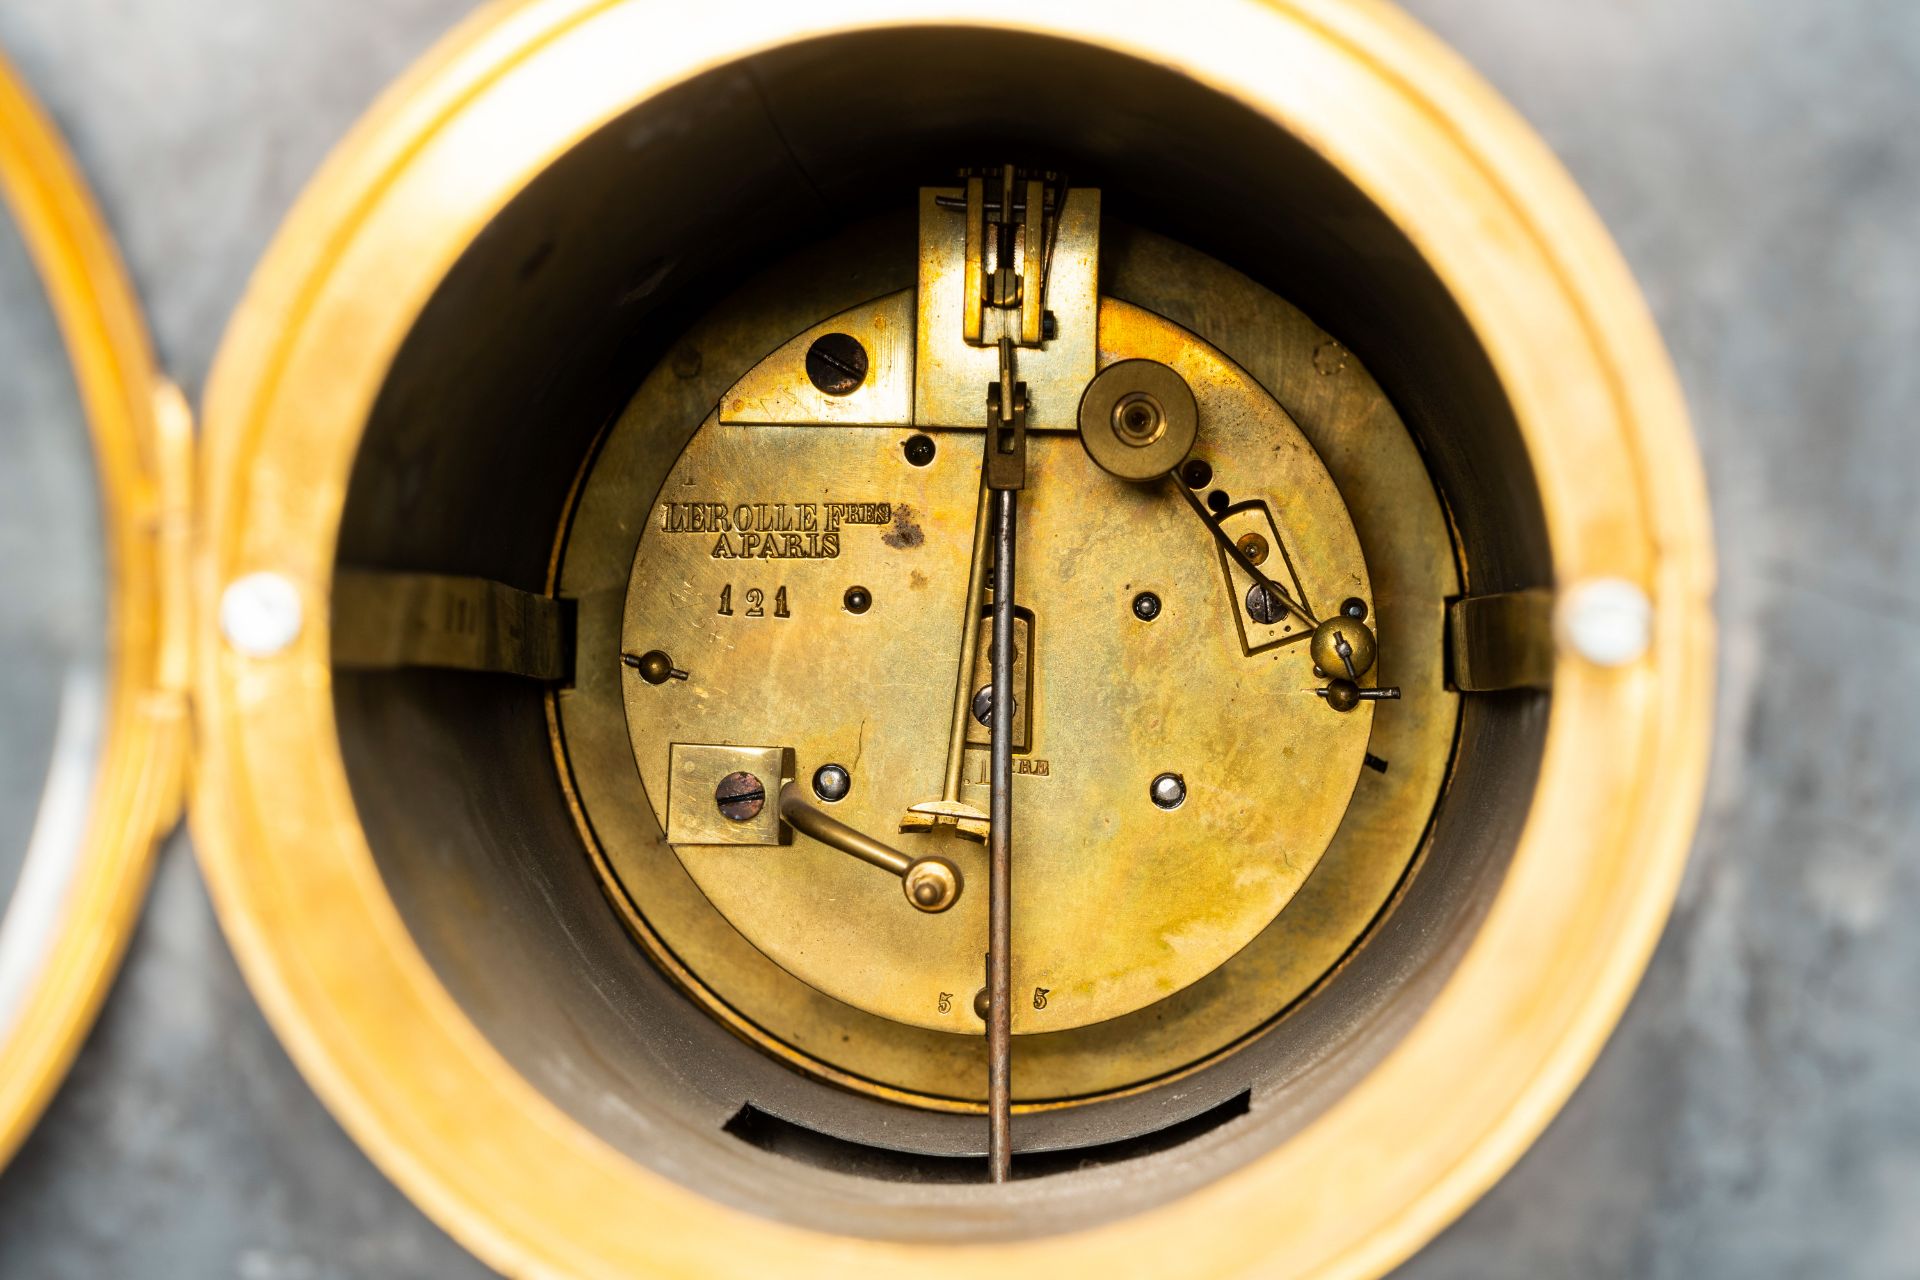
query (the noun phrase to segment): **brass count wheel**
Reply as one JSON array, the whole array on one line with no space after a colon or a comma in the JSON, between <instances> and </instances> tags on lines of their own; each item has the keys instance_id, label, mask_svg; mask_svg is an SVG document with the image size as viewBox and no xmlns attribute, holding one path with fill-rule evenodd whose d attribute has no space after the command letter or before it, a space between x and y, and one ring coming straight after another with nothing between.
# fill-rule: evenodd
<instances>
[{"instance_id":1,"label":"brass count wheel","mask_svg":"<svg viewBox=\"0 0 1920 1280\"><path fill-rule=\"evenodd\" d=\"M1081 438L1089 456L1104 470L1124 480L1149 481L1169 475L1186 460L1197 439L1199 414L1192 389L1172 367L1152 360L1127 358L1108 365L1089 383L1079 408Z\"/></svg>"},{"instance_id":2,"label":"brass count wheel","mask_svg":"<svg viewBox=\"0 0 1920 1280\"><path fill-rule=\"evenodd\" d=\"M480 19L393 96L329 167L256 279L210 390L198 629L196 818L220 911L261 1000L318 1089L386 1169L484 1258L513 1274L974 1275L985 1250L1006 1274L1372 1274L1402 1258L1515 1159L1591 1059L1651 948L1683 860L1703 761L1709 647L1705 515L1671 375L1606 241L1534 141L1420 33L1378 8L1199 0L1174 24L1132 5L791 5L548 2Z\"/></svg>"}]
</instances>

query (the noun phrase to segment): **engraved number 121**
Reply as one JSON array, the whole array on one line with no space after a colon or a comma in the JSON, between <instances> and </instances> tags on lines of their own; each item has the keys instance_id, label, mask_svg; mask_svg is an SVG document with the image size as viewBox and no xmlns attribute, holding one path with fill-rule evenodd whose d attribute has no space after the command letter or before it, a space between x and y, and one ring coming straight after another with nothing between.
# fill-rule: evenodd
<instances>
[{"instance_id":1,"label":"engraved number 121","mask_svg":"<svg viewBox=\"0 0 1920 1280\"><path fill-rule=\"evenodd\" d=\"M764 608L765 593L757 588L749 588L742 592L745 606L741 617L759 617L766 616ZM721 616L734 616L733 601L733 584L722 585L717 613ZM787 589L783 585L775 591L772 616L778 618L790 618L787 600Z\"/></svg>"}]
</instances>

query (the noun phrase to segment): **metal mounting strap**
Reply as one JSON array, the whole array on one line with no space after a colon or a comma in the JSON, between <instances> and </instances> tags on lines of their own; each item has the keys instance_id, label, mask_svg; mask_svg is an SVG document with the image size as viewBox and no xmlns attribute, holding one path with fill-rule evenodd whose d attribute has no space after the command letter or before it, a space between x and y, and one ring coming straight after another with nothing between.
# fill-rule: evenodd
<instances>
[{"instance_id":1,"label":"metal mounting strap","mask_svg":"<svg viewBox=\"0 0 1920 1280\"><path fill-rule=\"evenodd\" d=\"M1447 612L1447 658L1449 683L1461 692L1490 692L1526 688L1547 688L1552 682L1555 653L1552 624L1553 592L1544 588L1461 597L1449 602Z\"/></svg>"}]
</instances>

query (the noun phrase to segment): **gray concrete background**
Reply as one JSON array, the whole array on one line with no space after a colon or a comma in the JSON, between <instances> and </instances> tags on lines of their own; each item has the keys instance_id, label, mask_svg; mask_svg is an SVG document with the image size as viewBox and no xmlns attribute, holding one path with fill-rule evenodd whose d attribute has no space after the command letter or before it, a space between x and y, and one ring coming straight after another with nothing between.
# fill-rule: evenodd
<instances>
[{"instance_id":1,"label":"gray concrete background","mask_svg":"<svg viewBox=\"0 0 1920 1280\"><path fill-rule=\"evenodd\" d=\"M97 695L70 702L75 681L95 691L104 679L107 615L97 472L85 418L62 339L31 259L13 221L0 214L0 403L0 600L37 602L38 608L0 610L0 821L0 910L5 910L41 815L41 802L56 748L90 776L101 729ZM69 733L82 726L78 748L55 745L64 707L93 706L92 716L68 709ZM12 994L0 987L0 1021L10 1016ZM92 783L84 776L75 791L83 798Z\"/></svg>"},{"instance_id":2,"label":"gray concrete background","mask_svg":"<svg viewBox=\"0 0 1920 1280\"><path fill-rule=\"evenodd\" d=\"M1637 271L1680 366L1705 452L1721 544L1723 655L1714 770L1702 836L1675 917L1642 990L1592 1075L1535 1149L1484 1201L1403 1270L1403 1277L1920 1277L1920 934L1906 925L1920 910L1920 335L1920 5L1908 0L1413 0L1409 7L1453 44L1541 130L1592 197ZM126 970L69 1083L0 1185L0 1275L11 1277L462 1277L483 1272L385 1182L310 1096L252 1005L217 929L186 838L169 843ZM149 307L165 362L196 396L227 314L276 224L328 147L386 81L471 6L464 0L0 0L0 39L58 118L99 190Z\"/></svg>"}]
</instances>

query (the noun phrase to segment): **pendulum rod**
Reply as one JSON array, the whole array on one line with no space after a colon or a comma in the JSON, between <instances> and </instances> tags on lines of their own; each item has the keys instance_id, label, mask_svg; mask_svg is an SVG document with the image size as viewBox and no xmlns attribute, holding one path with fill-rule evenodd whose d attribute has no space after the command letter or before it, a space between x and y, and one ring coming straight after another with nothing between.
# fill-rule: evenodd
<instances>
[{"instance_id":1,"label":"pendulum rod","mask_svg":"<svg viewBox=\"0 0 1920 1280\"><path fill-rule=\"evenodd\" d=\"M991 493L991 523L993 612L989 657L993 690L990 745L988 1002L987 1021L990 1180L1008 1182L1011 1172L1011 948L1012 758L1014 695L1015 552L1018 494L1025 481L1026 391L1014 378L1013 341L1004 337L1000 341L999 379L988 391L984 484Z\"/></svg>"},{"instance_id":2,"label":"pendulum rod","mask_svg":"<svg viewBox=\"0 0 1920 1280\"><path fill-rule=\"evenodd\" d=\"M1004 490L993 493L993 616L990 661L994 691L991 742L989 863L988 1040L989 1160L991 1181L1004 1183L1010 1177L1011 1043L1011 814L1012 724L1014 665L1014 550L1017 519L1017 490Z\"/></svg>"}]
</instances>

